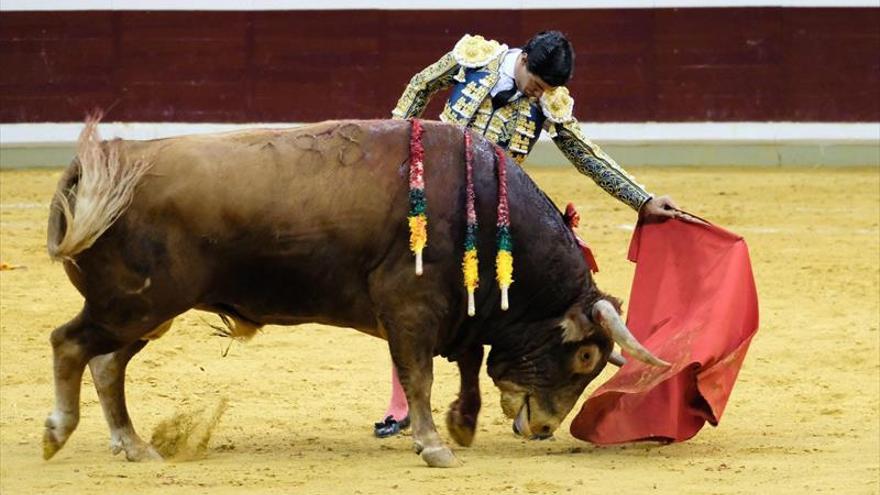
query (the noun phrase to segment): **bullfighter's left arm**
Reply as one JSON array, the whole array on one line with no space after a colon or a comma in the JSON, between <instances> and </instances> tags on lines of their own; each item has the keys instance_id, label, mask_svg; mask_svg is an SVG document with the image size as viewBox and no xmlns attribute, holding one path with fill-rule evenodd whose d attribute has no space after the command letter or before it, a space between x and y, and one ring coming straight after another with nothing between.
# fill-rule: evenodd
<instances>
[{"instance_id":1,"label":"bullfighter's left arm","mask_svg":"<svg viewBox=\"0 0 880 495\"><path fill-rule=\"evenodd\" d=\"M637 211L653 197L650 193L601 149L584 136L577 121L572 114L573 102L566 88L560 87L553 91L545 92L541 99L542 109L546 117L545 128L558 148L579 171L592 179L603 189L614 197Z\"/></svg>"}]
</instances>

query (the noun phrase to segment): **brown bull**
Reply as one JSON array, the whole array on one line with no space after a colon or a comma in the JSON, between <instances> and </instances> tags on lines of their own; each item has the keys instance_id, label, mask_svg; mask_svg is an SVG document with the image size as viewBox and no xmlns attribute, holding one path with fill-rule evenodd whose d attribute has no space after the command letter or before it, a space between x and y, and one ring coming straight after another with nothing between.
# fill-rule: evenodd
<instances>
[{"instance_id":1,"label":"brown bull","mask_svg":"<svg viewBox=\"0 0 880 495\"><path fill-rule=\"evenodd\" d=\"M174 317L194 307L224 315L234 336L248 337L265 324L290 325L311 322L353 328L386 340L410 404L415 448L430 466L452 466L458 462L439 437L431 413L432 357L440 354L459 364L462 390L446 416L449 433L459 445L471 444L481 400L477 381L485 344L491 347L487 370L502 393L502 408L525 436L552 435L587 385L605 367L616 341L638 359L664 365L636 342L620 320L616 301L596 289L579 249L561 214L521 169L509 160L507 175L516 264L509 311L499 309L499 291L493 280L494 228L481 228L479 242L482 287L477 291L477 316L468 318L460 265L465 228L463 131L450 125L426 122L424 136L429 232L422 276L415 276L407 235L407 167L410 123L401 121L326 122L293 130L259 130L148 141L98 141L93 121L82 134L78 155L61 179L49 219L49 255L62 261L68 276L86 300L79 315L52 333L56 405L46 422L43 456L50 459L64 444L78 423L81 376L88 363L111 431L111 448L133 461L159 457L155 450L136 435L126 408L124 393L125 365L147 342L168 330ZM494 226L497 196L493 149L486 140L474 139L474 177L477 215L482 226Z\"/></svg>"}]
</instances>

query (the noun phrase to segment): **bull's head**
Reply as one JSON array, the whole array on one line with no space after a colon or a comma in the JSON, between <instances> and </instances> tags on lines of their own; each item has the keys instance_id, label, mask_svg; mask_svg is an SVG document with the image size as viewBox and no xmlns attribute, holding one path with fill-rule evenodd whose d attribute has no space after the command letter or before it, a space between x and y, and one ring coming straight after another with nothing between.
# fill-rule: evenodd
<instances>
[{"instance_id":1,"label":"bull's head","mask_svg":"<svg viewBox=\"0 0 880 495\"><path fill-rule=\"evenodd\" d=\"M621 365L624 359L612 349L615 342L636 359L655 366L669 366L669 364L655 357L637 341L623 322L619 313L619 302L606 296L588 305L577 304L569 310L563 319L539 324L542 328L531 326L526 333L529 338L520 340L513 346L493 346L488 359L488 373L501 391L502 408L507 416L514 420L514 431L529 438L546 438L552 435L572 408L586 387L603 369L608 362Z\"/></svg>"}]
</instances>

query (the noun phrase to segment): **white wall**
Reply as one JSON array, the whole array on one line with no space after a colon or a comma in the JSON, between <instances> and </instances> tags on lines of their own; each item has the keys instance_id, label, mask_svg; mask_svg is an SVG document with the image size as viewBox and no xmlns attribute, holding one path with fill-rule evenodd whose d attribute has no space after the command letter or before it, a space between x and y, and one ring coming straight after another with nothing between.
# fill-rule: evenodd
<instances>
[{"instance_id":1,"label":"white wall","mask_svg":"<svg viewBox=\"0 0 880 495\"><path fill-rule=\"evenodd\" d=\"M584 133L593 140L609 143L644 144L679 142L705 142L734 144L739 143L784 143L817 142L833 144L874 144L880 146L880 123L821 123L753 122L660 123L594 123L586 122L581 124ZM298 123L259 123L239 124L217 123L139 123L105 122L100 124L99 130L103 138L144 139L154 139L187 134L198 134L260 127L281 128L302 125ZM12 124L0 124L0 146L63 143L73 143L82 129L82 123L16 123Z\"/></svg>"}]
</instances>

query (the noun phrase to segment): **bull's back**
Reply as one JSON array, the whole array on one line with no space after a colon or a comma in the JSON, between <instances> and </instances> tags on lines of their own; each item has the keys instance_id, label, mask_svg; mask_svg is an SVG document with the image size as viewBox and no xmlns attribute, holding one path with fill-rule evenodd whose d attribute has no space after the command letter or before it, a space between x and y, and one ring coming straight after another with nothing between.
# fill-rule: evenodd
<instances>
[{"instance_id":1,"label":"bull's back","mask_svg":"<svg viewBox=\"0 0 880 495\"><path fill-rule=\"evenodd\" d=\"M154 161L149 175L142 182L128 211L120 218L117 230L127 232L128 243L158 246L144 251L143 265L157 265L150 269L169 270L168 280L186 280L186 304L231 306L244 316L262 323L291 323L316 320L363 328L376 322L368 296L367 277L393 251L406 248L407 168L410 123L391 121L330 122L289 130L259 130L204 136L194 136L130 144L127 153ZM429 124L438 145L461 135L447 126ZM447 151L428 150L439 161L451 159Z\"/></svg>"},{"instance_id":2,"label":"bull's back","mask_svg":"<svg viewBox=\"0 0 880 495\"><path fill-rule=\"evenodd\" d=\"M392 204L388 197L406 186L405 178L399 176L399 167L406 159L406 123L341 123L330 122L289 130L258 130L202 136L190 136L133 145L132 151L155 156L150 176L143 181L131 209L163 211L185 223L191 234L218 242L235 242L244 246L252 238L260 241L251 248L257 252L262 248L276 250L295 238L301 243L326 241L342 232L348 233L342 241L375 243L375 236L358 236L381 225Z\"/></svg>"}]
</instances>

